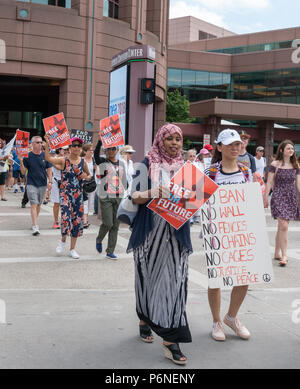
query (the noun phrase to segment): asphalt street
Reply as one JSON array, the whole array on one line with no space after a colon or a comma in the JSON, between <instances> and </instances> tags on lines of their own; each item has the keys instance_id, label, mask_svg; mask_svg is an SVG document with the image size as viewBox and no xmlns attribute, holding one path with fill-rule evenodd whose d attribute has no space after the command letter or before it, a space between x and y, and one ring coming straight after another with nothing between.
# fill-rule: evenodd
<instances>
[{"instance_id":1,"label":"asphalt street","mask_svg":"<svg viewBox=\"0 0 300 389\"><path fill-rule=\"evenodd\" d=\"M29 204L24 210L20 205L22 194L7 191L8 202L0 202L0 368L60 368L173 369L184 370L184 367L177 367L164 357L160 340L156 335L154 344L145 344L138 338L138 322L135 309L133 257L125 252L130 233L126 225L121 225L116 252L120 259L113 261L96 252L95 241L100 221L95 215L89 216L90 227L78 241L79 260L74 260L66 255L58 258L54 252L60 236L59 230L53 230L52 204L43 205L39 219L40 236L32 236ZM182 350L188 357L187 369L216 368L257 368L261 369L300 368L300 221L290 222L289 239L288 266L282 268L273 260L275 281L271 284L251 286L240 312L240 318L253 335L249 341L240 340L229 328L226 342L215 342L210 335L212 322L207 299L207 282L202 241L199 237L200 225L195 225L191 228L194 251L189 263L189 290L187 311L193 342L182 346ZM276 228L276 224L267 209L266 216L272 255ZM231 292L222 292L222 312L225 316Z\"/></svg>"}]
</instances>

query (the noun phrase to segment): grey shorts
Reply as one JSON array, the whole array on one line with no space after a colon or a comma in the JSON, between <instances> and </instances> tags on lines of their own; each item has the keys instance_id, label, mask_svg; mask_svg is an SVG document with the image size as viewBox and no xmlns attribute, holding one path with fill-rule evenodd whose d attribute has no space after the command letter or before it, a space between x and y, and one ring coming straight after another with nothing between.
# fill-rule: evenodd
<instances>
[{"instance_id":1,"label":"grey shorts","mask_svg":"<svg viewBox=\"0 0 300 389\"><path fill-rule=\"evenodd\" d=\"M32 185L27 185L27 195L31 205L34 204L42 205L43 201L47 188L47 186L40 187L36 187Z\"/></svg>"}]
</instances>

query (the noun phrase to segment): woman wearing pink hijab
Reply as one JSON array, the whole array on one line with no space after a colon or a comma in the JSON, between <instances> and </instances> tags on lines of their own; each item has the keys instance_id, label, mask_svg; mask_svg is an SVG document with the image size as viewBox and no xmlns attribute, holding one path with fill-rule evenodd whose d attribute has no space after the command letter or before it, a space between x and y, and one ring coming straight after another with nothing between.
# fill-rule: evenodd
<instances>
[{"instance_id":1,"label":"woman wearing pink hijab","mask_svg":"<svg viewBox=\"0 0 300 389\"><path fill-rule=\"evenodd\" d=\"M147 204L155 197L169 197L169 182L174 173L181 168L184 163L181 152L183 140L181 129L173 124L166 124L158 130L151 149L137 170L133 182L132 201L140 206L136 217L132 225L132 233L128 247L128 252L133 251L135 264L135 278L136 306L137 314L140 320L140 338L147 343L152 343L154 339L151 329L163 339L163 345L165 356L177 364L186 364L187 359L180 350L179 343L186 343L191 342L191 336L188 325L186 314L187 284L188 258L192 251L189 222L184 224L179 230L175 230L168 222L147 208ZM146 180L142 173L147 171Z\"/></svg>"}]
</instances>

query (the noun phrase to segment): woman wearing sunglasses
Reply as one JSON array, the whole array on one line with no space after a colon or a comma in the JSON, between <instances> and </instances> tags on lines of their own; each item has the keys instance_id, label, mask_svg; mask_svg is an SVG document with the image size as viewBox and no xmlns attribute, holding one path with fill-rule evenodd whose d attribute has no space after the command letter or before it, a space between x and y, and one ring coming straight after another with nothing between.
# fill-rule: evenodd
<instances>
[{"instance_id":1,"label":"woman wearing sunglasses","mask_svg":"<svg viewBox=\"0 0 300 389\"><path fill-rule=\"evenodd\" d=\"M87 164L81 156L83 141L77 137L71 138L70 153L67 158L63 157L54 158L50 153L48 147L45 148L45 159L51 163L56 169L61 170L61 181L59 189L60 196L61 218L61 234L62 236L56 249L56 252L58 256L62 255L66 244L67 235L71 236L69 256L77 260L79 256L75 249L77 238L81 236L83 231L83 213L84 209L83 196L83 180L90 180L91 178ZM45 135L45 139L49 147L49 136Z\"/></svg>"}]
</instances>

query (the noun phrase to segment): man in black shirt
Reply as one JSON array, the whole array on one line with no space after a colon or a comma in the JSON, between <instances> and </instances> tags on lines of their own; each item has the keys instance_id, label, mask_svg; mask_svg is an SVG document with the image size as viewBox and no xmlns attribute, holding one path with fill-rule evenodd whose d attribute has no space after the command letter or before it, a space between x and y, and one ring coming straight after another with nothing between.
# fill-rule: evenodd
<instances>
[{"instance_id":1,"label":"man in black shirt","mask_svg":"<svg viewBox=\"0 0 300 389\"><path fill-rule=\"evenodd\" d=\"M52 182L52 165L45 160L44 152L42 152L42 138L38 136L34 136L31 141L32 147L32 152L30 152L27 158L20 157L20 166L22 175L26 173L26 169L28 170L27 179L27 193L31 206L31 215L33 226L32 224L33 235L36 236L40 234L39 228L37 222L38 216L40 211L40 207L43 201L46 190L51 190ZM47 177L48 179L48 185L47 182Z\"/></svg>"}]
</instances>

